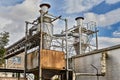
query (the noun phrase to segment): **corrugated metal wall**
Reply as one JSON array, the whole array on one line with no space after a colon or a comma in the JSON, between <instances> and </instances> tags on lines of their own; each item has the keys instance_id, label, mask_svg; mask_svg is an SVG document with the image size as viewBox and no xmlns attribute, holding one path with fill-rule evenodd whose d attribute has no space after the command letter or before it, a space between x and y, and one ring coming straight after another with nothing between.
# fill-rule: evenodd
<instances>
[{"instance_id":1,"label":"corrugated metal wall","mask_svg":"<svg viewBox=\"0 0 120 80\"><path fill-rule=\"evenodd\" d=\"M78 57L74 58L72 62L75 72L82 73L97 73L95 69L91 66L91 64L95 66L97 68L98 68L99 73L101 73L101 61L102 53L101 55L102 51L101 53L94 54L81 57ZM120 49L116 49L108 51L107 52L108 56L106 62L107 62L106 66L107 64L106 70L107 68L107 71L105 75L106 76L99 76L99 80L120 80ZM97 80L97 76L76 76L76 80Z\"/></svg>"}]
</instances>

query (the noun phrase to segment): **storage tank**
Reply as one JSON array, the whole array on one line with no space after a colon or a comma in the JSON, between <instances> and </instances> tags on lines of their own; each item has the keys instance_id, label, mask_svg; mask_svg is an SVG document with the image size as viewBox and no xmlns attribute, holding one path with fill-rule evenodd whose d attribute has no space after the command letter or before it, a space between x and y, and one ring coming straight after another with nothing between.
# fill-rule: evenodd
<instances>
[{"instance_id":1,"label":"storage tank","mask_svg":"<svg viewBox=\"0 0 120 80\"><path fill-rule=\"evenodd\" d=\"M40 31L42 31L43 35L42 39L43 37L42 41L43 45L43 49L50 49L51 42L52 40L51 36L53 35L53 26L51 22L51 17L50 17L47 15L48 11L48 10L50 7L50 5L45 3L40 5L41 10L40 11L41 15L39 19L39 23L40 23L38 26L37 30ZM45 15L44 16L44 14L45 14ZM41 19L41 17L42 17L42 18Z\"/></svg>"},{"instance_id":2,"label":"storage tank","mask_svg":"<svg viewBox=\"0 0 120 80\"><path fill-rule=\"evenodd\" d=\"M86 47L87 49L88 38L87 34L85 34L83 30L87 29L83 26L83 22L84 18L82 17L78 17L75 19L77 23L77 27L76 28L75 33L79 35L79 37L75 38L74 39L74 47L77 54L85 53Z\"/></svg>"}]
</instances>

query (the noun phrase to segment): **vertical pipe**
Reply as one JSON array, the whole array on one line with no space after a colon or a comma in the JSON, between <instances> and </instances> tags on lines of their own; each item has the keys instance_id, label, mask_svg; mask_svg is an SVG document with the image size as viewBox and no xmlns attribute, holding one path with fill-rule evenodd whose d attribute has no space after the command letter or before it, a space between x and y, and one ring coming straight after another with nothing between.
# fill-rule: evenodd
<instances>
[{"instance_id":1,"label":"vertical pipe","mask_svg":"<svg viewBox=\"0 0 120 80\"><path fill-rule=\"evenodd\" d=\"M80 51L79 49L79 53L80 55L82 51L80 50L82 50L81 47L82 47L81 44L81 40L82 42L81 37L82 39L81 32L81 26L79 26L79 45Z\"/></svg>"},{"instance_id":2,"label":"vertical pipe","mask_svg":"<svg viewBox=\"0 0 120 80\"><path fill-rule=\"evenodd\" d=\"M63 49L64 47L64 40L62 38L62 52L65 50Z\"/></svg>"},{"instance_id":3,"label":"vertical pipe","mask_svg":"<svg viewBox=\"0 0 120 80\"><path fill-rule=\"evenodd\" d=\"M41 57L42 44L43 40L42 42L43 38L42 40L43 36L42 32L43 24L43 20L44 14L48 13L48 9L50 8L50 5L45 3L43 4L41 4L40 7L41 8L40 13L41 14L40 17L40 39L39 48L38 61L38 68L39 74L38 72L39 78L39 80L42 80L42 74L41 61L40 57Z\"/></svg>"},{"instance_id":4,"label":"vertical pipe","mask_svg":"<svg viewBox=\"0 0 120 80\"><path fill-rule=\"evenodd\" d=\"M65 51L63 50L64 46L64 40L62 38L62 51ZM63 31L60 33L63 34Z\"/></svg>"},{"instance_id":5,"label":"vertical pipe","mask_svg":"<svg viewBox=\"0 0 120 80\"><path fill-rule=\"evenodd\" d=\"M39 70L38 68L39 74L38 72L39 78L39 80L42 80L42 75L41 62L40 55L41 57L42 44L42 39L43 41L42 37L43 38L42 32L43 22L43 12L41 10L40 14L41 12L40 20L41 24L40 22L40 40L39 47L38 60L38 66Z\"/></svg>"},{"instance_id":6,"label":"vertical pipe","mask_svg":"<svg viewBox=\"0 0 120 80\"><path fill-rule=\"evenodd\" d=\"M41 43L40 44L41 40L41 35L39 39L39 43L38 56L38 80L40 80L41 76L39 75L41 74L40 71L40 49L41 51L40 47Z\"/></svg>"},{"instance_id":7,"label":"vertical pipe","mask_svg":"<svg viewBox=\"0 0 120 80\"><path fill-rule=\"evenodd\" d=\"M67 19L65 19L65 25L66 37L66 80L69 80L69 74L68 67L69 69L68 64L68 30L66 29L68 29L67 25L68 27L67 23Z\"/></svg>"},{"instance_id":8,"label":"vertical pipe","mask_svg":"<svg viewBox=\"0 0 120 80\"><path fill-rule=\"evenodd\" d=\"M80 51L79 49L79 54L81 54L81 46L82 48L81 43L81 37L82 39L81 32L81 24L79 27L79 47Z\"/></svg>"},{"instance_id":9,"label":"vertical pipe","mask_svg":"<svg viewBox=\"0 0 120 80\"><path fill-rule=\"evenodd\" d=\"M79 30L78 34L79 32L79 53L77 54L81 54L83 52L82 47L82 29L81 31L83 24L83 22L84 18L82 17L77 17L75 20L77 21L77 25Z\"/></svg>"},{"instance_id":10,"label":"vertical pipe","mask_svg":"<svg viewBox=\"0 0 120 80\"><path fill-rule=\"evenodd\" d=\"M73 75L73 80L76 80L76 71L75 68L76 70L75 64L76 66L75 59L76 58L72 58L72 63Z\"/></svg>"},{"instance_id":11,"label":"vertical pipe","mask_svg":"<svg viewBox=\"0 0 120 80\"><path fill-rule=\"evenodd\" d=\"M96 38L96 49L98 49L98 39L97 28L95 26Z\"/></svg>"},{"instance_id":12,"label":"vertical pipe","mask_svg":"<svg viewBox=\"0 0 120 80\"><path fill-rule=\"evenodd\" d=\"M26 78L26 74L27 66L27 43L26 41L25 48L25 55L24 59L25 63L24 61L24 68L25 66L24 71L24 78ZM25 38L27 42L27 40L28 28L28 22L24 22L26 23L26 27Z\"/></svg>"}]
</instances>

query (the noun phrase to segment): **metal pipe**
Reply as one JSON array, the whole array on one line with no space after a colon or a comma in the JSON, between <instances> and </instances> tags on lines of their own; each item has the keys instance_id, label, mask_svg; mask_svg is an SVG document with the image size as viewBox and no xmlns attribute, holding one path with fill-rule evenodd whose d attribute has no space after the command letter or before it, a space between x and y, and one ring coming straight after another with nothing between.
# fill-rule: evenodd
<instances>
[{"instance_id":1,"label":"metal pipe","mask_svg":"<svg viewBox=\"0 0 120 80\"><path fill-rule=\"evenodd\" d=\"M97 74L97 80L99 80L98 72L98 68L91 64L92 67L96 70Z\"/></svg>"},{"instance_id":2,"label":"metal pipe","mask_svg":"<svg viewBox=\"0 0 120 80\"><path fill-rule=\"evenodd\" d=\"M97 74L95 73L74 73L78 76L97 76Z\"/></svg>"},{"instance_id":3,"label":"metal pipe","mask_svg":"<svg viewBox=\"0 0 120 80\"><path fill-rule=\"evenodd\" d=\"M84 18L82 17L78 17L75 19L77 23L77 26L79 30L78 35L79 33L79 46L78 44L79 48L79 49L77 47L76 49L77 54L79 54L83 53L82 46L82 30L83 22ZM77 51L77 48L78 50L80 51Z\"/></svg>"},{"instance_id":4,"label":"metal pipe","mask_svg":"<svg viewBox=\"0 0 120 80\"><path fill-rule=\"evenodd\" d=\"M54 22L56 20L61 18L61 16L59 16L57 17L50 22Z\"/></svg>"},{"instance_id":5,"label":"metal pipe","mask_svg":"<svg viewBox=\"0 0 120 80\"><path fill-rule=\"evenodd\" d=\"M39 74L39 80L42 80L42 75L41 62L41 57L40 59L41 55L42 48L42 44L43 40L42 42L43 38L42 40L43 36L42 31L42 27L44 27L43 24L43 17L46 16L44 15L48 13L48 9L50 8L50 5L45 3L43 4L41 4L40 7L41 7L40 14L41 14L40 17L40 22L41 20L40 27L40 42L39 47L38 60L38 66L39 70L38 68Z\"/></svg>"},{"instance_id":6,"label":"metal pipe","mask_svg":"<svg viewBox=\"0 0 120 80\"><path fill-rule=\"evenodd\" d=\"M95 26L96 38L96 49L98 49L98 36L97 32L98 32L97 28Z\"/></svg>"},{"instance_id":7,"label":"metal pipe","mask_svg":"<svg viewBox=\"0 0 120 80\"><path fill-rule=\"evenodd\" d=\"M41 23L40 24L40 40L39 47L38 60L38 66L39 70L38 68L39 75L38 73L39 77L39 80L42 80L42 75L41 62L40 55L41 57L42 44L42 33L43 21L43 12L41 10L40 14L41 13L40 19Z\"/></svg>"},{"instance_id":8,"label":"metal pipe","mask_svg":"<svg viewBox=\"0 0 120 80\"><path fill-rule=\"evenodd\" d=\"M82 44L81 46L82 36L81 25L79 27L79 54L81 54L82 50L81 52L82 48L81 50Z\"/></svg>"},{"instance_id":9,"label":"metal pipe","mask_svg":"<svg viewBox=\"0 0 120 80\"><path fill-rule=\"evenodd\" d=\"M67 19L65 19L65 25L66 37L66 80L69 80L69 74L68 67L69 69L68 64L68 30L67 32L68 27L67 23Z\"/></svg>"},{"instance_id":10,"label":"metal pipe","mask_svg":"<svg viewBox=\"0 0 120 80\"><path fill-rule=\"evenodd\" d=\"M55 16L51 14L47 13L47 15L52 17L55 18L59 18L59 19L64 21L66 19L62 18L60 17L62 16L57 17L59 16Z\"/></svg>"},{"instance_id":11,"label":"metal pipe","mask_svg":"<svg viewBox=\"0 0 120 80\"><path fill-rule=\"evenodd\" d=\"M70 36L78 38L79 36L79 34L69 33L68 32L68 36ZM63 37L67 35L65 34L55 34L52 36L59 37Z\"/></svg>"},{"instance_id":12,"label":"metal pipe","mask_svg":"<svg viewBox=\"0 0 120 80\"><path fill-rule=\"evenodd\" d=\"M25 60L24 64L25 68L24 69L24 78L26 78L26 74L27 66L27 43L26 41L25 48L25 53L24 62ZM26 27L25 38L27 40L28 28L28 22L24 22L26 23Z\"/></svg>"},{"instance_id":13,"label":"metal pipe","mask_svg":"<svg viewBox=\"0 0 120 80\"><path fill-rule=\"evenodd\" d=\"M67 31L71 31L77 27L75 26L72 27L67 30ZM65 32L64 30L63 33Z\"/></svg>"},{"instance_id":14,"label":"metal pipe","mask_svg":"<svg viewBox=\"0 0 120 80\"><path fill-rule=\"evenodd\" d=\"M62 38L62 52L64 49L63 50L64 45L64 40ZM60 33L63 34L63 31Z\"/></svg>"}]
</instances>

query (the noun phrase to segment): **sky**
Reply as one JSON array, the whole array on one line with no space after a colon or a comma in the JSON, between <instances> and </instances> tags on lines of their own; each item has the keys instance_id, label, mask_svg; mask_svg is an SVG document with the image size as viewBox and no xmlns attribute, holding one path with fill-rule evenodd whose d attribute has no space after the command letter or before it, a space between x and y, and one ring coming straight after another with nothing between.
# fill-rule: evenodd
<instances>
[{"instance_id":1,"label":"sky","mask_svg":"<svg viewBox=\"0 0 120 80\"><path fill-rule=\"evenodd\" d=\"M119 44L120 44L120 0L0 0L0 32L7 31L10 33L10 40L9 45L10 45L22 38L25 34L25 21L30 21L34 20L40 15L39 12L40 9L39 6L42 3L49 3L51 6L49 13L53 14L57 16L62 15L63 18L67 18L68 20L68 26L69 28L76 24L75 22L75 18L81 16L85 18L84 22L86 23L90 21L92 21L96 22L96 25L99 31L98 36L99 48L103 48L113 46ZM60 25L62 25L59 23L55 23L55 26ZM59 30L60 26L57 27L56 30Z\"/></svg>"}]
</instances>

